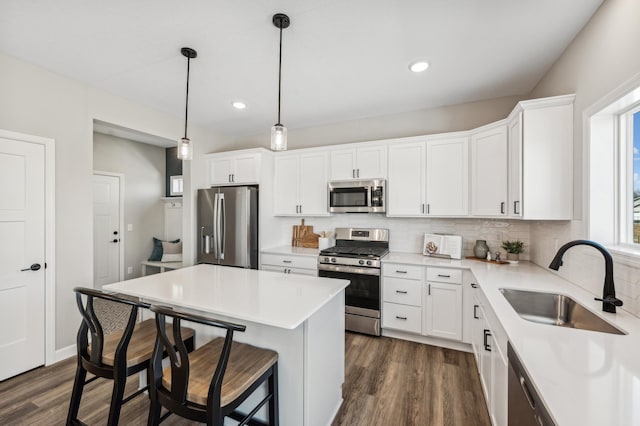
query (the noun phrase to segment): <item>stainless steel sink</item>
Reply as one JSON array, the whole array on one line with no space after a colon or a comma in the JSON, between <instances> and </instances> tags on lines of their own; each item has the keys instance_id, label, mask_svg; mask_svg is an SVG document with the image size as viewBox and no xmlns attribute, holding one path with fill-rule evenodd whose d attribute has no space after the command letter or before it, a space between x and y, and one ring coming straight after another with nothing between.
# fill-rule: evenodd
<instances>
[{"instance_id":1,"label":"stainless steel sink","mask_svg":"<svg viewBox=\"0 0 640 426\"><path fill-rule=\"evenodd\" d=\"M537 323L616 334L626 334L625 332L608 323L568 296L554 293L538 292L501 288L501 292L514 309L523 319Z\"/></svg>"}]
</instances>

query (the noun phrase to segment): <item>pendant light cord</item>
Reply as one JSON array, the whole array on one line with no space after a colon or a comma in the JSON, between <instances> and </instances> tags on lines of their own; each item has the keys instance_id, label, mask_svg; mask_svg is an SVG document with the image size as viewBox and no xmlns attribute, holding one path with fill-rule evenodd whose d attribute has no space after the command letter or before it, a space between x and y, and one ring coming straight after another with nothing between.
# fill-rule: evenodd
<instances>
[{"instance_id":1,"label":"pendant light cord","mask_svg":"<svg viewBox=\"0 0 640 426\"><path fill-rule=\"evenodd\" d=\"M187 135L188 115L188 109L189 87L189 83L190 65L190 61L191 57L187 56L187 73L186 92L185 113L185 134L184 138L187 139Z\"/></svg>"},{"instance_id":2,"label":"pendant light cord","mask_svg":"<svg viewBox=\"0 0 640 426\"><path fill-rule=\"evenodd\" d=\"M279 24L280 33L279 56L279 73L278 96L278 114L277 125L281 125L280 121L281 95L281 78L282 50L282 19Z\"/></svg>"}]
</instances>

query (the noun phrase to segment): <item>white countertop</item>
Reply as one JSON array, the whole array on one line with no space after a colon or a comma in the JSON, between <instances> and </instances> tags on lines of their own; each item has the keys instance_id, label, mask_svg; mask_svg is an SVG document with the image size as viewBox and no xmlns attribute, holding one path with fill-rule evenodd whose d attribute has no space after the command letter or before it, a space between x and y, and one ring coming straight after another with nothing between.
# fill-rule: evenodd
<instances>
[{"instance_id":1,"label":"white countertop","mask_svg":"<svg viewBox=\"0 0 640 426\"><path fill-rule=\"evenodd\" d=\"M317 257L319 254L319 248L313 248L295 247L288 245L284 246L278 246L260 250L261 253L279 254L308 257Z\"/></svg>"},{"instance_id":2,"label":"white countertop","mask_svg":"<svg viewBox=\"0 0 640 426\"><path fill-rule=\"evenodd\" d=\"M295 329L329 301L341 293L344 288L349 284L348 280L324 278L203 264L121 282L104 286L104 289L140 297L147 301L179 306L200 311L287 329Z\"/></svg>"},{"instance_id":3,"label":"white countertop","mask_svg":"<svg viewBox=\"0 0 640 426\"><path fill-rule=\"evenodd\" d=\"M640 425L640 319L620 308L616 314L602 312L602 303L593 300L594 295L545 269L525 261L515 265L496 265L470 260L454 261L435 259L412 253L392 253L384 258L383 262L389 262L433 266L443 266L470 269L508 336L509 340L523 363L536 389L559 426L586 425ZM539 324L521 319L500 292L498 288L513 288L566 294L590 309L594 313L627 332L627 335L618 335Z\"/></svg>"}]
</instances>

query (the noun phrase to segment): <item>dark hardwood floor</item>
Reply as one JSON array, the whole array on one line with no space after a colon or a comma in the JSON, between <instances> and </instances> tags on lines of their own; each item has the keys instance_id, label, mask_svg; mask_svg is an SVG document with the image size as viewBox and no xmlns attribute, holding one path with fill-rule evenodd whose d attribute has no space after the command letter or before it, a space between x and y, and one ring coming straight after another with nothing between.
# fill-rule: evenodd
<instances>
[{"instance_id":1,"label":"dark hardwood floor","mask_svg":"<svg viewBox=\"0 0 640 426\"><path fill-rule=\"evenodd\" d=\"M343 390L344 402L332 426L381 425L406 426L447 425L490 425L473 355L451 350L383 337L378 338L346 333L346 375ZM75 357L48 367L39 368L0 383L0 425L61 425L65 422L75 369ZM111 381L98 380L86 386L79 417L89 425L106 425L111 388ZM141 396L123 406L120 425L146 425L149 402L147 397ZM196 424L171 415L162 425L187 425ZM133 376L128 382L127 394L135 390L139 381Z\"/></svg>"}]
</instances>

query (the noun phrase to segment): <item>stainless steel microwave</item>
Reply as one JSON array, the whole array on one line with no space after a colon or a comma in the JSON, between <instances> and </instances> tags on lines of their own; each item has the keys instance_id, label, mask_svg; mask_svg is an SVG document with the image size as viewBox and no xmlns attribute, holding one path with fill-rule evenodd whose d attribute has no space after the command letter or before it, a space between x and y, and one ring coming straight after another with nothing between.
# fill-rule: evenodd
<instances>
[{"instance_id":1,"label":"stainless steel microwave","mask_svg":"<svg viewBox=\"0 0 640 426\"><path fill-rule=\"evenodd\" d=\"M383 179L367 180L331 181L328 185L329 212L336 213L384 213L386 208L386 181Z\"/></svg>"}]
</instances>

